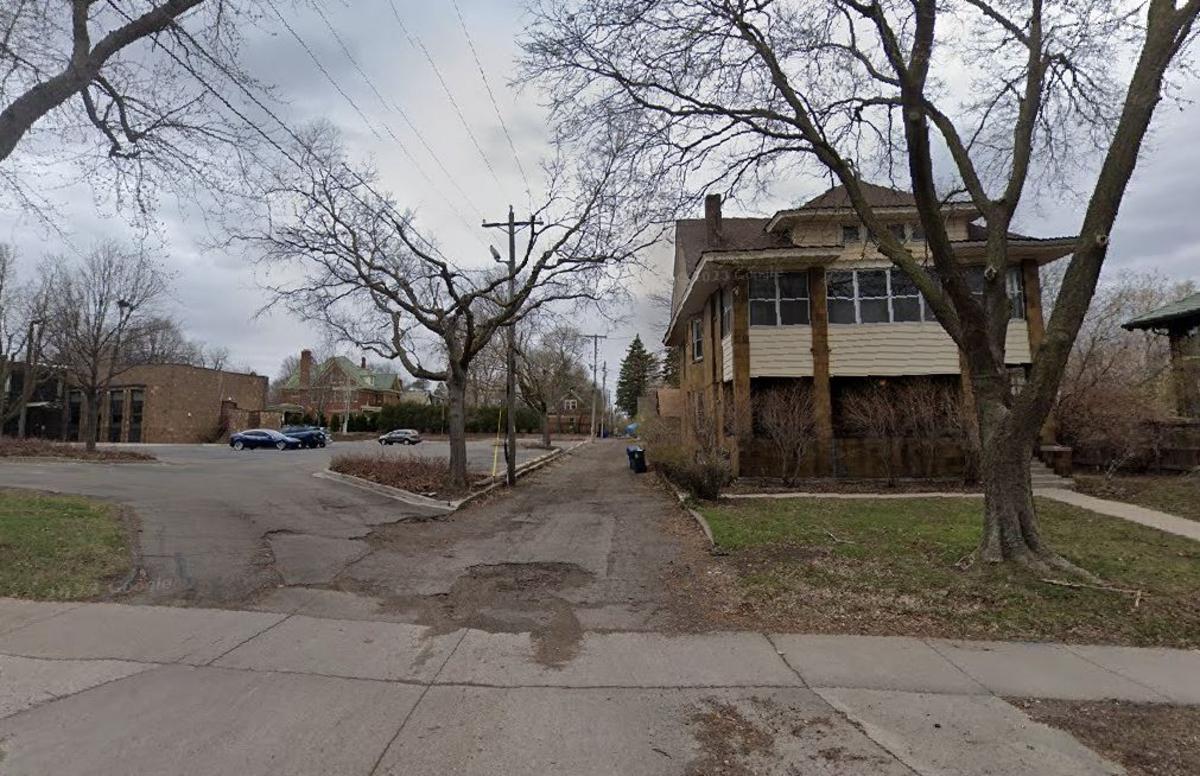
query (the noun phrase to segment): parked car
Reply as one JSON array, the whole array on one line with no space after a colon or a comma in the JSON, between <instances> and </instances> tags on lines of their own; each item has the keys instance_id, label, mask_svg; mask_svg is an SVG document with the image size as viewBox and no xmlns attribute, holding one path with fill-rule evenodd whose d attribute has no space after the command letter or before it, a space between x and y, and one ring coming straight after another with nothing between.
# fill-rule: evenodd
<instances>
[{"instance_id":1,"label":"parked car","mask_svg":"<svg viewBox=\"0 0 1200 776\"><path fill-rule=\"evenodd\" d=\"M395 429L379 437L378 440L381 445L403 444L408 445L413 445L418 444L422 441L419 432L413 429Z\"/></svg>"},{"instance_id":2,"label":"parked car","mask_svg":"<svg viewBox=\"0 0 1200 776\"><path fill-rule=\"evenodd\" d=\"M285 426L280 430L284 435L299 439L304 447L309 448L325 447L329 440L323 429L312 426Z\"/></svg>"},{"instance_id":3,"label":"parked car","mask_svg":"<svg viewBox=\"0 0 1200 776\"><path fill-rule=\"evenodd\" d=\"M273 447L279 450L294 449L300 448L303 444L301 440L272 429L252 429L232 434L229 443L234 450L251 449L262 447Z\"/></svg>"}]
</instances>

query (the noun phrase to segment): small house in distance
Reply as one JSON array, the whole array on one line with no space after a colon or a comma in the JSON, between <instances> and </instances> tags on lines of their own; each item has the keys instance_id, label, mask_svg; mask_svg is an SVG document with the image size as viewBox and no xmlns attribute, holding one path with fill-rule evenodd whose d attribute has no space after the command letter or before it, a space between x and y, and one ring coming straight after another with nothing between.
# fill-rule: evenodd
<instances>
[{"instance_id":1,"label":"small house in distance","mask_svg":"<svg viewBox=\"0 0 1200 776\"><path fill-rule=\"evenodd\" d=\"M1196 293L1156 310L1137 317L1121 325L1128 330L1144 330L1164 334L1169 338L1173 393L1176 413L1182 418L1200 419L1200 293Z\"/></svg>"}]
</instances>

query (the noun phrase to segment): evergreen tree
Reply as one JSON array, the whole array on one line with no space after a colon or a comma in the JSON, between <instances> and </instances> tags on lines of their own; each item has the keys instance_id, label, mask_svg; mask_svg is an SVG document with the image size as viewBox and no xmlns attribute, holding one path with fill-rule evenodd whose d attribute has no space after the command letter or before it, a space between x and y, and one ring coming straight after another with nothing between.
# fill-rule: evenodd
<instances>
[{"instance_id":1,"label":"evergreen tree","mask_svg":"<svg viewBox=\"0 0 1200 776\"><path fill-rule=\"evenodd\" d=\"M676 388L680 387L680 361L682 353L682 348L678 346L669 346L662 357L661 378L662 382L671 387Z\"/></svg>"},{"instance_id":2,"label":"evergreen tree","mask_svg":"<svg viewBox=\"0 0 1200 776\"><path fill-rule=\"evenodd\" d=\"M638 398L646 393L650 388L658 369L657 360L644 346L639 336L635 336L628 349L621 366L616 391L616 406L631 418L636 417Z\"/></svg>"}]
</instances>

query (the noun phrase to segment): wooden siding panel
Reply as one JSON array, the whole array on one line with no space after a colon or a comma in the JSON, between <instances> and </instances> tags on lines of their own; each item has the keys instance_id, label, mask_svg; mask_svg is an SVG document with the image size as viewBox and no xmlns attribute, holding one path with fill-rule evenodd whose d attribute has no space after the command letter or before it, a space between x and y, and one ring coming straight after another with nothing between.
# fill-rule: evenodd
<instances>
[{"instance_id":1,"label":"wooden siding panel","mask_svg":"<svg viewBox=\"0 0 1200 776\"><path fill-rule=\"evenodd\" d=\"M958 350L949 335L937 323L902 323L894 324L833 325L829 326L831 376L892 376L960 373ZM751 377L807 377L813 374L811 328L804 326L750 327ZM1025 321L1012 321L1008 329L1006 351L1008 364L1030 363L1028 331Z\"/></svg>"}]
</instances>

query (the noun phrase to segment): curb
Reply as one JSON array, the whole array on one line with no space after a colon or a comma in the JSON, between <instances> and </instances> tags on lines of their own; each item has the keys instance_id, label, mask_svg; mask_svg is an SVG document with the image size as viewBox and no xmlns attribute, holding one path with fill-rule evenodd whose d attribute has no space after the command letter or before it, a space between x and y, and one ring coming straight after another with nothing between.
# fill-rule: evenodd
<instances>
[{"instance_id":1,"label":"curb","mask_svg":"<svg viewBox=\"0 0 1200 776\"><path fill-rule=\"evenodd\" d=\"M516 476L518 480L522 477L573 451L582 445L592 440L586 439L567 447L561 447L518 466L516 470ZM498 488L506 485L505 477L490 477L485 480L488 484L484 487L455 502L446 502L450 507L451 511L455 511Z\"/></svg>"},{"instance_id":2,"label":"curb","mask_svg":"<svg viewBox=\"0 0 1200 776\"><path fill-rule=\"evenodd\" d=\"M431 498L402 489L377 483L362 478L325 469L312 473L314 477L331 480L376 493L411 505L444 510L450 512L455 508L454 503Z\"/></svg>"},{"instance_id":3,"label":"curb","mask_svg":"<svg viewBox=\"0 0 1200 776\"><path fill-rule=\"evenodd\" d=\"M658 475L661 481L674 493L678 500L679 504L693 519L699 526L707 539L711 550L716 547L715 539L711 527L702 514L687 505L688 496L681 490L672 483L663 475L660 472Z\"/></svg>"}]
</instances>

